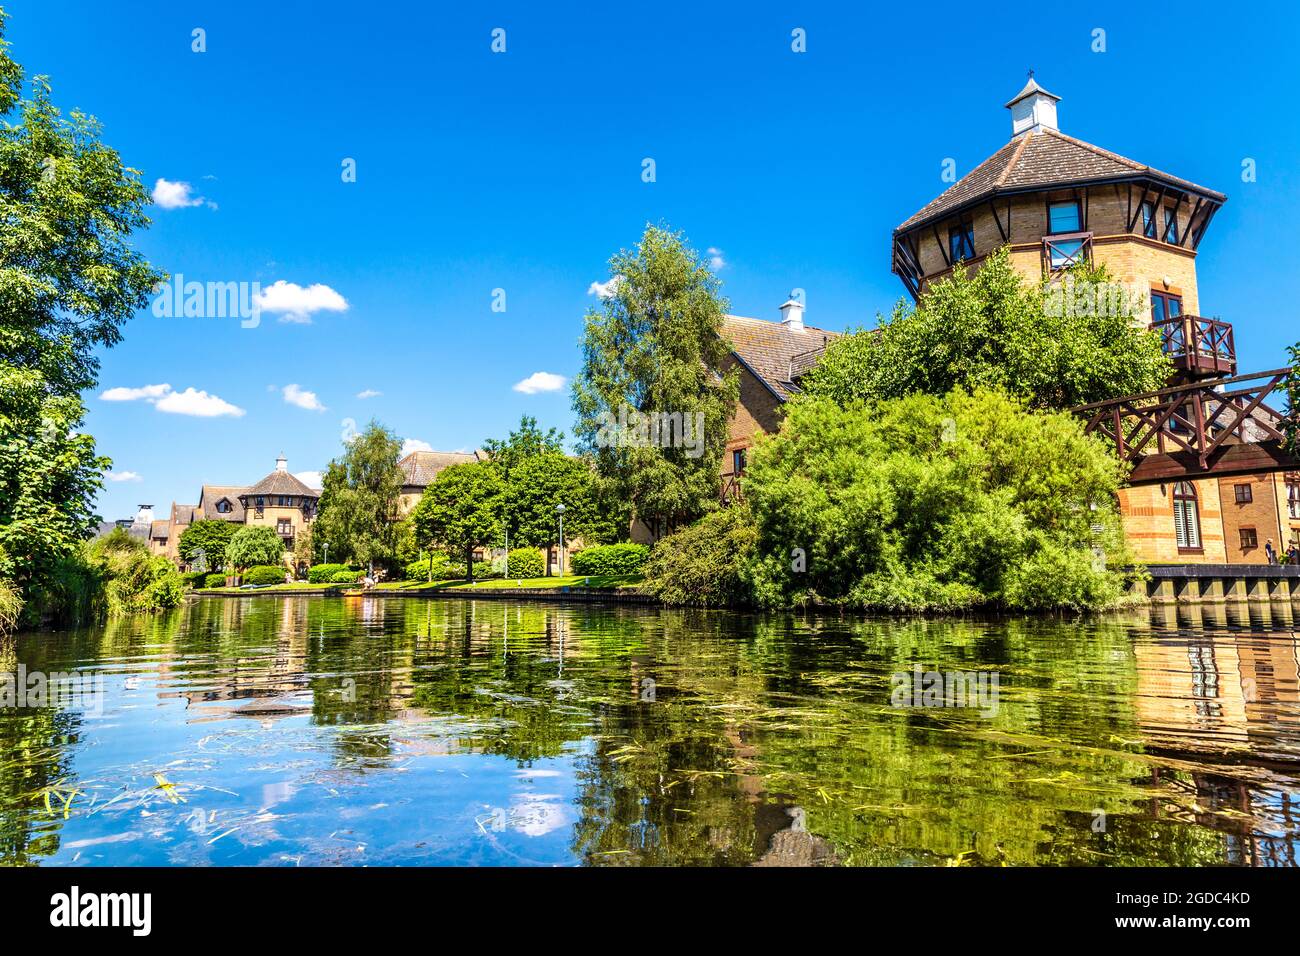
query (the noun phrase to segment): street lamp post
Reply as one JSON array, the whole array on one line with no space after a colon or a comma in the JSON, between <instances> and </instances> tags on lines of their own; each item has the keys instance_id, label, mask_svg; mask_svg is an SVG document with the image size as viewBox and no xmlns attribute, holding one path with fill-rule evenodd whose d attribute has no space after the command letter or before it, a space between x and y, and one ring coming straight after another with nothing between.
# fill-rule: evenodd
<instances>
[{"instance_id":1,"label":"street lamp post","mask_svg":"<svg viewBox=\"0 0 1300 956\"><path fill-rule=\"evenodd\" d=\"M563 515L566 509L564 504L561 503L556 506L556 511L559 517L559 569L561 578L564 574L564 544Z\"/></svg>"}]
</instances>

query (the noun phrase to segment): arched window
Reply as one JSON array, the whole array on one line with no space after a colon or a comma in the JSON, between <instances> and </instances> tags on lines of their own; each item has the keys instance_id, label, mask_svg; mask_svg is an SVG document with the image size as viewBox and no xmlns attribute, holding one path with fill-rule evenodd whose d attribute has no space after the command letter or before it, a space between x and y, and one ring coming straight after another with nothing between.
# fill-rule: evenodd
<instances>
[{"instance_id":1,"label":"arched window","mask_svg":"<svg viewBox=\"0 0 1300 956\"><path fill-rule=\"evenodd\" d=\"M1194 486L1189 482L1179 482L1174 486L1173 499L1176 539L1179 549L1198 550L1202 547L1201 543L1198 502Z\"/></svg>"}]
</instances>

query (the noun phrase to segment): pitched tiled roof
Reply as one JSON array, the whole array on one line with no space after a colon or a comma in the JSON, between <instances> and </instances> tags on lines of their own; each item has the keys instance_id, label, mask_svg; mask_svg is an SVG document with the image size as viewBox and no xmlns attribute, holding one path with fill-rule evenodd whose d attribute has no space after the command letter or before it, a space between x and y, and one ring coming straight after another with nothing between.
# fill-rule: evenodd
<instances>
[{"instance_id":1,"label":"pitched tiled roof","mask_svg":"<svg viewBox=\"0 0 1300 956\"><path fill-rule=\"evenodd\" d=\"M1177 188L1199 194L1220 203L1226 200L1225 195L1045 127L1039 132L1029 132L1009 142L943 193L899 226L896 231L906 230L952 213L964 206L999 194L1030 191L1072 184L1148 177L1165 182Z\"/></svg>"},{"instance_id":2,"label":"pitched tiled roof","mask_svg":"<svg viewBox=\"0 0 1300 956\"><path fill-rule=\"evenodd\" d=\"M785 401L799 390L795 381L795 368L812 357L808 354L823 348L829 340L838 337L840 333L805 326L802 330L793 330L782 323L728 315L723 320L723 336L729 341L734 355L751 371L762 380L781 401Z\"/></svg>"},{"instance_id":3,"label":"pitched tiled roof","mask_svg":"<svg viewBox=\"0 0 1300 956\"><path fill-rule=\"evenodd\" d=\"M478 452L465 453L461 452L417 451L409 454L400 460L399 465L404 475L404 487L427 487L441 471L450 466L481 460Z\"/></svg>"},{"instance_id":4,"label":"pitched tiled roof","mask_svg":"<svg viewBox=\"0 0 1300 956\"><path fill-rule=\"evenodd\" d=\"M277 495L294 496L303 496L313 498L319 498L319 493L307 485L291 473L277 470L269 474L255 484L241 492L244 497Z\"/></svg>"},{"instance_id":5,"label":"pitched tiled roof","mask_svg":"<svg viewBox=\"0 0 1300 956\"><path fill-rule=\"evenodd\" d=\"M187 525L195 521L197 506L186 504L178 504L173 502L171 510L171 521L174 523Z\"/></svg>"},{"instance_id":6,"label":"pitched tiled roof","mask_svg":"<svg viewBox=\"0 0 1300 956\"><path fill-rule=\"evenodd\" d=\"M166 540L169 535L169 521L161 519L157 519L151 522L150 539L159 539Z\"/></svg>"},{"instance_id":7,"label":"pitched tiled roof","mask_svg":"<svg viewBox=\"0 0 1300 956\"><path fill-rule=\"evenodd\" d=\"M196 509L204 520L227 520L243 522L245 509L238 497L247 490L242 486L224 486L204 485L201 490L200 503ZM224 498L229 500L232 506L232 511L227 513L218 512L216 505Z\"/></svg>"}]
</instances>

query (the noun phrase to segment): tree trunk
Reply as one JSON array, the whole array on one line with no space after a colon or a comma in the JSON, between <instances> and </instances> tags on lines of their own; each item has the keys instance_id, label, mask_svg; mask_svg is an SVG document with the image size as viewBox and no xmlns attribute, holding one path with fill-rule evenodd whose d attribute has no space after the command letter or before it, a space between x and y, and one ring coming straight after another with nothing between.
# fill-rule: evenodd
<instances>
[{"instance_id":1,"label":"tree trunk","mask_svg":"<svg viewBox=\"0 0 1300 956\"><path fill-rule=\"evenodd\" d=\"M468 545L466 551L466 559L467 577L468 581L472 583L474 579L473 558L473 549L472 545Z\"/></svg>"}]
</instances>

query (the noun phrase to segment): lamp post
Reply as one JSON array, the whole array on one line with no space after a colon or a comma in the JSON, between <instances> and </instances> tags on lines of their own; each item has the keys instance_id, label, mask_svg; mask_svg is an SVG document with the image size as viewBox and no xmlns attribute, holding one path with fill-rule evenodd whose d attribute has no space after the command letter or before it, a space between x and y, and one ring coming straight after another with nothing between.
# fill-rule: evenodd
<instances>
[{"instance_id":1,"label":"lamp post","mask_svg":"<svg viewBox=\"0 0 1300 956\"><path fill-rule=\"evenodd\" d=\"M564 543L563 520L563 515L566 509L564 504L561 503L556 506L556 511L559 517L559 569L561 578L564 574Z\"/></svg>"},{"instance_id":2,"label":"lamp post","mask_svg":"<svg viewBox=\"0 0 1300 956\"><path fill-rule=\"evenodd\" d=\"M322 563L328 564L328 541L323 544L324 559Z\"/></svg>"}]
</instances>

